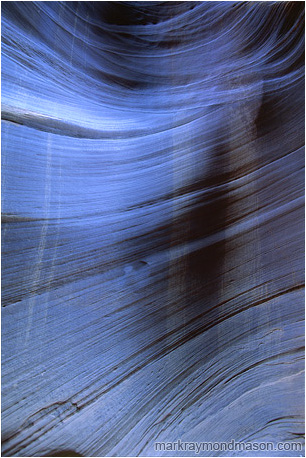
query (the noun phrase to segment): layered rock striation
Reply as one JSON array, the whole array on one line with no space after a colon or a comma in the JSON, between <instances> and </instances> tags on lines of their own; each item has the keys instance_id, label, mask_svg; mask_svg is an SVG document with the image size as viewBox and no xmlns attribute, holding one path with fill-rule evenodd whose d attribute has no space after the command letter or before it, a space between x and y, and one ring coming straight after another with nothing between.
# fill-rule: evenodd
<instances>
[{"instance_id":1,"label":"layered rock striation","mask_svg":"<svg viewBox=\"0 0 306 458\"><path fill-rule=\"evenodd\" d=\"M304 170L304 2L146 2L2 2L2 232L3 254L2 289L2 456L194 456L195 452L156 450L155 442L185 441L301 443L304 429L304 324ZM301 456L302 451L240 452L240 456ZM239 456L239 452L200 451L199 456Z\"/></svg>"}]
</instances>

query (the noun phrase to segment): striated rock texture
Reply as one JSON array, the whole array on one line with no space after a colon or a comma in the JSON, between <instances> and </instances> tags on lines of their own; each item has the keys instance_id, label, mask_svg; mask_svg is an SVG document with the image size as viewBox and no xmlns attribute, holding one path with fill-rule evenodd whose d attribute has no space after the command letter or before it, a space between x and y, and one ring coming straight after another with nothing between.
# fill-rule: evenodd
<instances>
[{"instance_id":1,"label":"striated rock texture","mask_svg":"<svg viewBox=\"0 0 306 458\"><path fill-rule=\"evenodd\" d=\"M195 451L155 451L154 441L199 441L302 442L304 408L304 294L303 224L304 169L304 2L141 2L2 2L2 232L3 254L2 295L2 456L195 456ZM248 452L200 451L199 456L302 456L302 451Z\"/></svg>"}]
</instances>

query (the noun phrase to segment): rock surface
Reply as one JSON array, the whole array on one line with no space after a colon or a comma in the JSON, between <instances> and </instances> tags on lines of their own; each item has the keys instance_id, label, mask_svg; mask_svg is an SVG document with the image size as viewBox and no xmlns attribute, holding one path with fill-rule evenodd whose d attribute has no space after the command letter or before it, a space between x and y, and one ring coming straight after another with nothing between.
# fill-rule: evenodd
<instances>
[{"instance_id":1,"label":"rock surface","mask_svg":"<svg viewBox=\"0 0 306 458\"><path fill-rule=\"evenodd\" d=\"M140 2L2 2L2 232L3 254L2 295L2 456L195 456L194 452L155 451L154 441L244 441L301 442L304 429L304 324L303 198L304 194L304 2ZM303 456L301 451L242 453L241 456ZM198 455L237 456L238 452L209 451Z\"/></svg>"}]
</instances>

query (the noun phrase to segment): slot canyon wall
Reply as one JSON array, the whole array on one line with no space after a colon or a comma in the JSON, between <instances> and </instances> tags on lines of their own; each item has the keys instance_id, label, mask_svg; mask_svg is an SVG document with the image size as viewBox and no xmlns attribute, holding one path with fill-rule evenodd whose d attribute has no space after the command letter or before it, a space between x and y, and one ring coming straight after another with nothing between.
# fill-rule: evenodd
<instances>
[{"instance_id":1,"label":"slot canyon wall","mask_svg":"<svg viewBox=\"0 0 306 458\"><path fill-rule=\"evenodd\" d=\"M195 456L194 451L155 450L155 442L184 441L302 443L304 423L304 2L138 2L2 2L2 452L2 456ZM302 456L303 451L245 452L240 456ZM198 456L239 456L239 452L201 451Z\"/></svg>"}]
</instances>

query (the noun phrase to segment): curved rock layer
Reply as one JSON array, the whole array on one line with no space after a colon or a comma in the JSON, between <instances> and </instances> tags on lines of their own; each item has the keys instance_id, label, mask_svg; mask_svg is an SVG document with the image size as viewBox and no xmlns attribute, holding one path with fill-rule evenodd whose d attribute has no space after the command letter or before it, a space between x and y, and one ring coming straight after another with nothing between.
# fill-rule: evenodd
<instances>
[{"instance_id":1,"label":"curved rock layer","mask_svg":"<svg viewBox=\"0 0 306 458\"><path fill-rule=\"evenodd\" d=\"M3 456L161 456L194 456L194 452L155 451L154 441L244 441L301 442L303 432L304 380L303 376L304 314L303 208L304 184L304 2L141 2L2 2L2 135L3 185L2 400ZM301 456L297 451L268 452L256 455ZM239 452L205 451L198 455L228 456ZM255 456L256 452L243 452L242 456Z\"/></svg>"}]
</instances>

